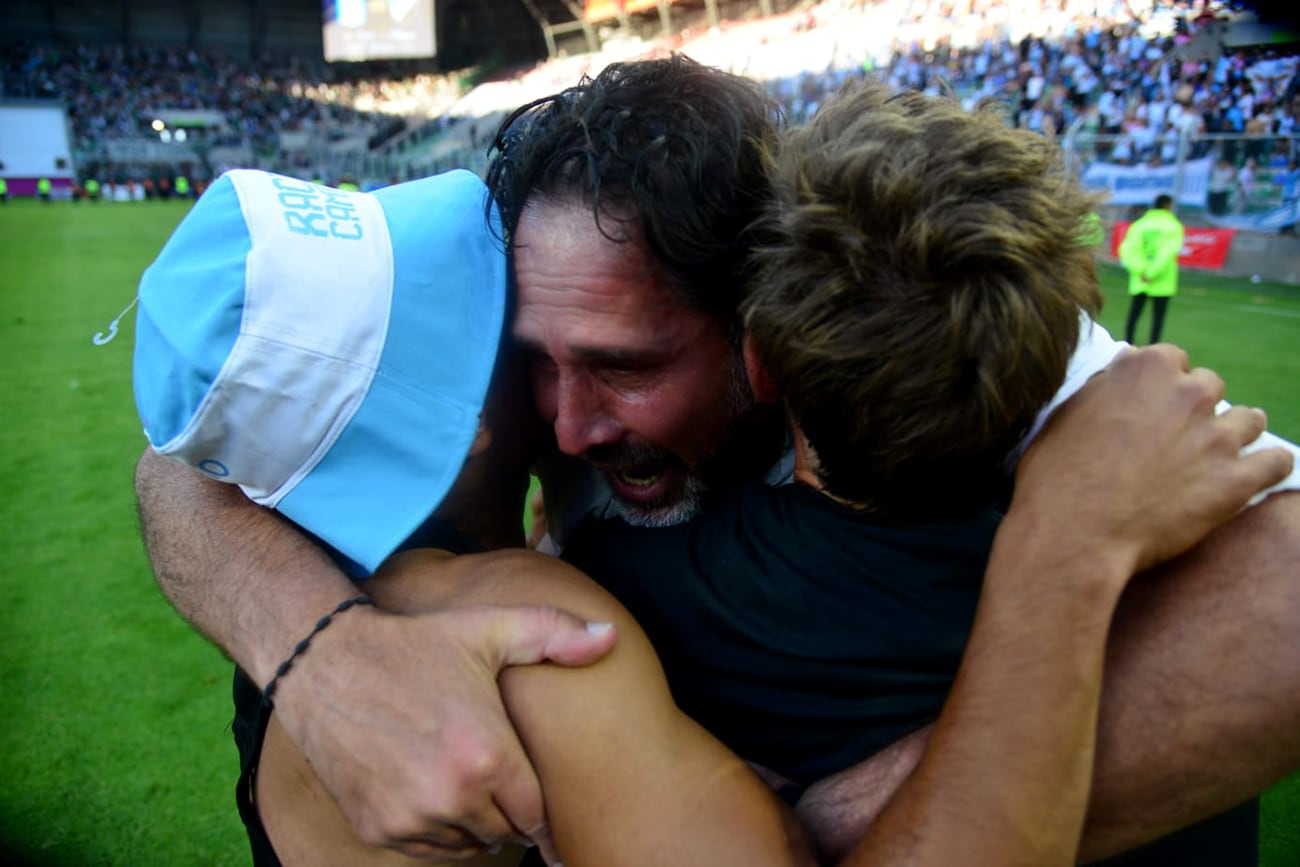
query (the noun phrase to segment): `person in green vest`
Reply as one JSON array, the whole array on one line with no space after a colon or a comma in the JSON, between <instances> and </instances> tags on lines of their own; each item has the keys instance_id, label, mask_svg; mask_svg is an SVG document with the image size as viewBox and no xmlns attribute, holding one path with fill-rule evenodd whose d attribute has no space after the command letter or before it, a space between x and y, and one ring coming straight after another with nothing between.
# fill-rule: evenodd
<instances>
[{"instance_id":1,"label":"person in green vest","mask_svg":"<svg viewBox=\"0 0 1300 867\"><path fill-rule=\"evenodd\" d=\"M100 182L94 177L89 177L85 182L84 187L86 198L92 201L99 201L101 190Z\"/></svg>"},{"instance_id":2,"label":"person in green vest","mask_svg":"<svg viewBox=\"0 0 1300 867\"><path fill-rule=\"evenodd\" d=\"M1135 328L1148 296L1154 301L1150 343L1158 343L1170 300L1177 292L1178 260L1184 237L1184 227L1172 212L1173 198L1165 193L1156 196L1153 207L1131 225L1119 248L1119 259L1129 273L1129 293L1131 298L1126 327L1126 340L1131 344L1135 343Z\"/></svg>"},{"instance_id":3,"label":"person in green vest","mask_svg":"<svg viewBox=\"0 0 1300 867\"><path fill-rule=\"evenodd\" d=\"M174 185L175 194L177 198L186 199L191 197L190 181L185 174L180 174L175 178Z\"/></svg>"},{"instance_id":4,"label":"person in green vest","mask_svg":"<svg viewBox=\"0 0 1300 867\"><path fill-rule=\"evenodd\" d=\"M43 201L48 202L51 200L51 189L52 187L50 179L46 177L41 177L37 183L37 189L39 198Z\"/></svg>"},{"instance_id":5,"label":"person in green vest","mask_svg":"<svg viewBox=\"0 0 1300 867\"><path fill-rule=\"evenodd\" d=\"M4 204L7 203L8 199L7 180L0 176L0 204Z\"/></svg>"}]
</instances>

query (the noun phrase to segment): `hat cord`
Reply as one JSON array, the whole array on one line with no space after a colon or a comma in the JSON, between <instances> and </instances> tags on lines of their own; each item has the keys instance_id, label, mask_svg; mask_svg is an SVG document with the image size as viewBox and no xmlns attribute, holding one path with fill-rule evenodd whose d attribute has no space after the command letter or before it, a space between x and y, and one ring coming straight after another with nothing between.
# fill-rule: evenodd
<instances>
[{"instance_id":1,"label":"hat cord","mask_svg":"<svg viewBox=\"0 0 1300 867\"><path fill-rule=\"evenodd\" d=\"M107 332L98 332L93 336L92 341L96 346L101 346L111 341L118 334L118 325L121 319L134 307L138 300L138 294L131 301L109 324Z\"/></svg>"}]
</instances>

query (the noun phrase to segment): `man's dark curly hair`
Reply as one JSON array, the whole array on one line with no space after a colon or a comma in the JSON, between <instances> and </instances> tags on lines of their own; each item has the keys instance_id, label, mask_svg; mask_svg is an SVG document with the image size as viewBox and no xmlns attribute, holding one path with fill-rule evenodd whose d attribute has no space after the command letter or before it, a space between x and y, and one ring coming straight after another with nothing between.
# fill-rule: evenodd
<instances>
[{"instance_id":1,"label":"man's dark curly hair","mask_svg":"<svg viewBox=\"0 0 1300 867\"><path fill-rule=\"evenodd\" d=\"M577 202L590 206L603 235L620 242L642 240L682 302L734 324L741 291L741 277L753 240L749 229L768 199L766 159L780 123L780 109L757 82L675 55L666 58L616 63L575 86L523 106L505 120L492 142L486 179L500 210L505 239L512 244L523 207L534 197L558 203Z\"/></svg>"},{"instance_id":2,"label":"man's dark curly hair","mask_svg":"<svg viewBox=\"0 0 1300 867\"><path fill-rule=\"evenodd\" d=\"M756 254L756 275L741 313L759 356L817 454L822 482L831 493L884 515L904 518L935 517L972 508L1006 487L1004 460L1063 382L1084 312L1095 313L1101 302L1092 250L1081 241L1096 203L1063 164L1060 146L1030 131L1009 129L994 110L964 111L955 101L911 92L893 95L886 84L871 81L848 86L826 101L807 126L790 129L779 148L767 242Z\"/></svg>"}]
</instances>

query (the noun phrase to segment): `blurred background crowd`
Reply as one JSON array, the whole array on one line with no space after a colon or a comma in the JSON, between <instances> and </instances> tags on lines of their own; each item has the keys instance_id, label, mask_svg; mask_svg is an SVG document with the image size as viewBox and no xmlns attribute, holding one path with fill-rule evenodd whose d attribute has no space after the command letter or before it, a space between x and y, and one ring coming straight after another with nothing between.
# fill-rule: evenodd
<instances>
[{"instance_id":1,"label":"blurred background crowd","mask_svg":"<svg viewBox=\"0 0 1300 867\"><path fill-rule=\"evenodd\" d=\"M0 98L60 100L66 107L79 174L115 185L130 183L156 193L161 178L185 175L196 189L228 167L259 167L329 183L352 182L364 188L459 166L480 169L491 130L506 111L616 59L671 49L764 81L795 122L807 117L827 94L850 76L883 75L894 87L951 93L968 104L995 99L1013 125L1058 138L1085 164L1097 160L1122 165L1170 163L1177 158L1213 158L1211 209L1240 211L1254 199L1282 202L1296 164L1296 118L1300 111L1300 49L1295 42L1268 43L1250 35L1238 5L1216 2L1133 3L1122 0L830 0L800 4L778 15L744 18L648 39L617 33L598 51L558 56L522 67L434 72L406 62L328 63L300 56L235 58L198 50L5 42L0 59Z\"/></svg>"}]
</instances>

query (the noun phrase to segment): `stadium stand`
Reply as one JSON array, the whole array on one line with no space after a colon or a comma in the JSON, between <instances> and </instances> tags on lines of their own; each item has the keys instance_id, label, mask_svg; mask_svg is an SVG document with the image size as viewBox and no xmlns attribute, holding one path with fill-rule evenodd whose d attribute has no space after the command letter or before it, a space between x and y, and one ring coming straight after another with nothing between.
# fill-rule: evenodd
<instances>
[{"instance_id":1,"label":"stadium stand","mask_svg":"<svg viewBox=\"0 0 1300 867\"><path fill-rule=\"evenodd\" d=\"M994 99L1005 106L1008 123L1060 138L1085 167L1094 162L1126 166L1152 166L1205 157L1225 160L1236 175L1249 163L1248 183L1233 183L1227 191L1230 212L1252 214L1284 202L1300 111L1300 43L1260 43L1260 23L1222 2L1157 3L1152 0L1069 0L1047 4L1025 0L828 0L824 2L589 2L538 0L514 4L515 19L491 2L483 4L507 29L532 26L534 45L516 58L496 56L461 69L439 68L473 51L447 46L437 63L326 64L319 59L319 20L291 14L301 0L285 0L261 14L285 26L248 30L263 37L235 46L236 21L216 27L212 44L241 49L223 52L201 46L210 22L174 21L170 46L164 26L137 24L125 44L110 27L97 42L16 41L5 36L0 62L4 100L53 99L65 105L72 131L74 159L81 175L141 183L181 172L201 184L227 168L253 166L333 183L347 176L367 187L460 166L479 169L492 128L504 112L615 60L670 50L765 81L795 122L809 116L825 94L851 76L876 73L900 88L951 93L968 104ZM438 30L473 42L484 13L441 2ZM77 31L56 13L45 13L46 24L63 36Z\"/></svg>"}]
</instances>

